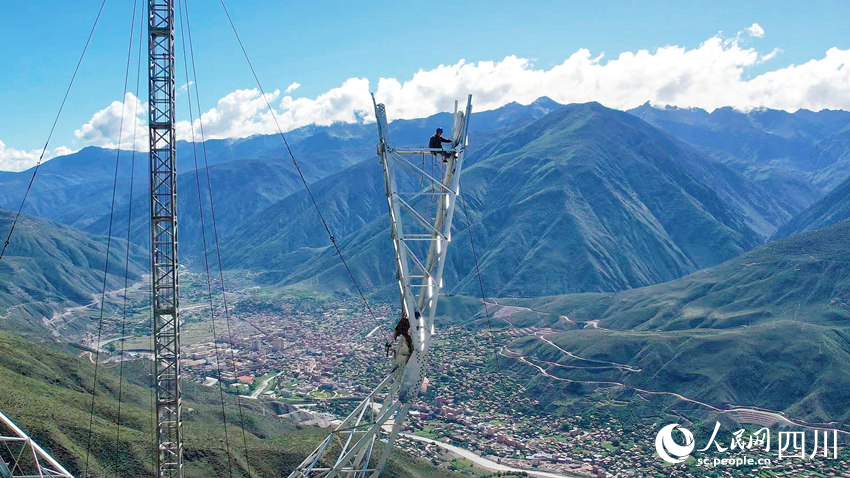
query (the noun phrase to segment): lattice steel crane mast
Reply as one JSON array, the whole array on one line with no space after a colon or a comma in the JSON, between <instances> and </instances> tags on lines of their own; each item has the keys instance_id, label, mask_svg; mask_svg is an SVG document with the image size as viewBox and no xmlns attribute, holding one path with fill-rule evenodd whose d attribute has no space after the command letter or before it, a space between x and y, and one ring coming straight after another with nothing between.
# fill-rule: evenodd
<instances>
[{"instance_id":1,"label":"lattice steel crane mast","mask_svg":"<svg viewBox=\"0 0 850 478\"><path fill-rule=\"evenodd\" d=\"M455 110L450 152L444 155L442 151L425 148L397 148L390 140L385 106L374 102L379 138L378 151L384 172L396 271L402 302L402 318L396 328L395 341L392 348L393 364L390 373L364 401L291 473L289 477L378 477L381 472L413 402L425 384L426 367L429 356L437 302L443 284L442 277L448 246L451 241L451 224L457 197L464 155L468 141L468 131L472 102L470 94L465 111ZM372 454L381 433L388 435L379 457ZM335 451L335 438L341 448Z\"/></svg>"},{"instance_id":2,"label":"lattice steel crane mast","mask_svg":"<svg viewBox=\"0 0 850 478\"><path fill-rule=\"evenodd\" d=\"M180 341L179 322L176 187L177 183L175 168L176 159L174 115L175 105L174 52L174 0L148 0L149 77L149 141L150 151L152 300L153 319L157 437L158 446L157 471L160 478L183 478L183 452L180 373ZM46 477L73 478L73 476L9 419L0 412L0 478L23 478Z\"/></svg>"},{"instance_id":3,"label":"lattice steel crane mast","mask_svg":"<svg viewBox=\"0 0 850 478\"><path fill-rule=\"evenodd\" d=\"M176 189L177 183L175 168L176 157L174 115L175 103L174 52L174 0L149 0L148 30L149 34L149 122L151 213L151 233L154 354L158 455L157 462L158 476L162 478L183 478L183 449L180 374L180 325L179 321Z\"/></svg>"}]
</instances>

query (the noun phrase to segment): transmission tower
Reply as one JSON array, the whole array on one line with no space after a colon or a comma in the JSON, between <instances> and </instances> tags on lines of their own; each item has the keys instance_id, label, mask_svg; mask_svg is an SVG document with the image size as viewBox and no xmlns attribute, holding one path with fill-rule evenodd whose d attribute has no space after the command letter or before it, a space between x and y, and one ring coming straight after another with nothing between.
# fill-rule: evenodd
<instances>
[{"instance_id":1,"label":"transmission tower","mask_svg":"<svg viewBox=\"0 0 850 478\"><path fill-rule=\"evenodd\" d=\"M426 373L438 297L443 286L442 275L448 246L451 241L451 228L468 133L468 123L472 106L470 94L465 111L458 111L456 102L450 150L445 156L442 150L423 148L396 148L390 141L385 105L376 103L373 97L379 137L378 150L384 172L396 271L402 304L401 316L390 353L393 359L390 373L364 401L291 473L290 477L377 477L382 472L395 440L416 397L427 386ZM385 434L383 450L375 450L376 441Z\"/></svg>"},{"instance_id":2,"label":"transmission tower","mask_svg":"<svg viewBox=\"0 0 850 478\"><path fill-rule=\"evenodd\" d=\"M152 294L156 411L158 451L158 476L164 478L183 478L183 452L180 373L180 337L179 328L177 231L174 110L175 106L174 55L174 6L172 0L149 0L149 122L151 213Z\"/></svg>"},{"instance_id":3,"label":"transmission tower","mask_svg":"<svg viewBox=\"0 0 850 478\"><path fill-rule=\"evenodd\" d=\"M8 418L0 412L0 478L28 478L32 477L57 478L74 478L72 474L65 469L22 430L18 427Z\"/></svg>"}]
</instances>

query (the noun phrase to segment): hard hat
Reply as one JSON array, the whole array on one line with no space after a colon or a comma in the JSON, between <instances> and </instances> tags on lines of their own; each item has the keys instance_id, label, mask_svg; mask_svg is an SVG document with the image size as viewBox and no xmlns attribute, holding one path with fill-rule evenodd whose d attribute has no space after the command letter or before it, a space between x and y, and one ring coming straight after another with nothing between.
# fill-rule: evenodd
<instances>
[{"instance_id":1,"label":"hard hat","mask_svg":"<svg viewBox=\"0 0 850 478\"><path fill-rule=\"evenodd\" d=\"M442 133L443 131L443 129L441 128L437 128L436 131L438 133Z\"/></svg>"}]
</instances>

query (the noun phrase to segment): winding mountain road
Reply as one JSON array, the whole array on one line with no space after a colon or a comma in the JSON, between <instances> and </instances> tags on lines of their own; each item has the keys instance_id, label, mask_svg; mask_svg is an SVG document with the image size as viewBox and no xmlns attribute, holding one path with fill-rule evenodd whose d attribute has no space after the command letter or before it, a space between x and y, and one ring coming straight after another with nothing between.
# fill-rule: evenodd
<instances>
[{"instance_id":1,"label":"winding mountain road","mask_svg":"<svg viewBox=\"0 0 850 478\"><path fill-rule=\"evenodd\" d=\"M769 420L809 429L824 430L835 430L844 435L850 436L850 432L836 428L832 428L832 424L813 424L801 420L789 418L780 411L738 406L730 409L725 409L673 392L648 390L628 385L621 382L611 381L593 381L569 379L553 375L541 366L531 361L523 355L504 347L499 354L507 358L516 359L527 365L537 369L540 374L558 381L615 387L633 390L640 394L651 395L663 395L670 396L682 401L692 403L709 409L718 413L734 415L747 414L757 420ZM561 365L542 362L548 365L550 364L556 366Z\"/></svg>"}]
</instances>

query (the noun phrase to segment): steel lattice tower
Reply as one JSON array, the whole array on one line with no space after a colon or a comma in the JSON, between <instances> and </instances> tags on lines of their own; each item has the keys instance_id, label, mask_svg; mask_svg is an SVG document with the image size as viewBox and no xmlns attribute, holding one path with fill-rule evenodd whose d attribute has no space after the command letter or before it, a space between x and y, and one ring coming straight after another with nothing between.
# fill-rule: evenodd
<instances>
[{"instance_id":1,"label":"steel lattice tower","mask_svg":"<svg viewBox=\"0 0 850 478\"><path fill-rule=\"evenodd\" d=\"M0 411L0 478L73 478L75 477L53 458L20 428L2 413Z\"/></svg>"},{"instance_id":2,"label":"steel lattice tower","mask_svg":"<svg viewBox=\"0 0 850 478\"><path fill-rule=\"evenodd\" d=\"M444 154L442 149L418 148L397 148L390 141L386 110L383 104L374 104L379 137L378 150L384 173L390 225L403 318L397 327L390 374L354 410L288 477L293 478L321 477L326 478L377 478L381 473L413 403L426 384L426 369L430 353L437 302L443 286L442 274L451 237L453 215L459 191L460 176L468 141L468 130L473 102L470 94L464 111L455 110L451 140L453 152ZM406 322L409 344L398 332Z\"/></svg>"},{"instance_id":3,"label":"steel lattice tower","mask_svg":"<svg viewBox=\"0 0 850 478\"><path fill-rule=\"evenodd\" d=\"M174 111L175 107L174 54L174 0L149 0L149 114L152 278L154 351L158 454L158 477L182 478L183 453L180 374L180 337L179 328L177 231Z\"/></svg>"}]
</instances>

